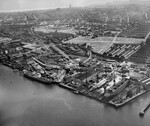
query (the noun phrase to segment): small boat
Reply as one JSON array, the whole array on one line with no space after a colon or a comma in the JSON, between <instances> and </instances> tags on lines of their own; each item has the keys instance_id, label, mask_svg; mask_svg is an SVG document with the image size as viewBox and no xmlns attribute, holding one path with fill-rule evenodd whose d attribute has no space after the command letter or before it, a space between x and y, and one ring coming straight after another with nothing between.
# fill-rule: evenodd
<instances>
[{"instance_id":1,"label":"small boat","mask_svg":"<svg viewBox=\"0 0 150 126\"><path fill-rule=\"evenodd\" d=\"M76 93L74 94L79 94L79 91L77 90L72 92Z\"/></svg>"}]
</instances>

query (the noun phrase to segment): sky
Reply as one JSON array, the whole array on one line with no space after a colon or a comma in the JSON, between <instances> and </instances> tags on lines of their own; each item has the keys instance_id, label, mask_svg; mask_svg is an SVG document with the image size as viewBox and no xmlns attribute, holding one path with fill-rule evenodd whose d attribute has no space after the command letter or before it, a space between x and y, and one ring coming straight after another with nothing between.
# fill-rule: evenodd
<instances>
[{"instance_id":1,"label":"sky","mask_svg":"<svg viewBox=\"0 0 150 126\"><path fill-rule=\"evenodd\" d=\"M73 7L78 7L91 5L96 4L104 4L108 2L121 1L129 1L127 0L0 0L0 10L1 12L8 11L19 11L30 10L47 9L62 8L69 7L70 4Z\"/></svg>"}]
</instances>

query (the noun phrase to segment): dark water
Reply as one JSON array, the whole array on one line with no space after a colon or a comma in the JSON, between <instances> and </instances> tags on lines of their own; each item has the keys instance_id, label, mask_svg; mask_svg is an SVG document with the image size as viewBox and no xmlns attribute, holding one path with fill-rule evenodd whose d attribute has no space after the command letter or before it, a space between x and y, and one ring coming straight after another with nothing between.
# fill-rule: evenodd
<instances>
[{"instance_id":1,"label":"dark water","mask_svg":"<svg viewBox=\"0 0 150 126\"><path fill-rule=\"evenodd\" d=\"M26 79L21 76L18 72L14 72L10 68L0 65L0 126L150 126L150 110L148 110L143 119L139 117L139 112L145 105L149 103L150 99L150 93L143 96L137 99L133 102L124 107L117 110L111 107L90 99L83 96L73 94L70 92L57 86L47 87L39 83L33 82Z\"/></svg>"}]
</instances>

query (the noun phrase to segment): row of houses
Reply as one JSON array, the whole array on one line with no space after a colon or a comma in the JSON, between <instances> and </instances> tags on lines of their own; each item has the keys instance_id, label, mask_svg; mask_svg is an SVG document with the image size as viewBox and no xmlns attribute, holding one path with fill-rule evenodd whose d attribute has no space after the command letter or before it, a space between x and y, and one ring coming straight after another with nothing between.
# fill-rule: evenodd
<instances>
[{"instance_id":1,"label":"row of houses","mask_svg":"<svg viewBox=\"0 0 150 126\"><path fill-rule=\"evenodd\" d=\"M106 55L113 57L122 58L127 59L141 48L141 45L139 44L113 44L111 47L106 50L103 54Z\"/></svg>"}]
</instances>

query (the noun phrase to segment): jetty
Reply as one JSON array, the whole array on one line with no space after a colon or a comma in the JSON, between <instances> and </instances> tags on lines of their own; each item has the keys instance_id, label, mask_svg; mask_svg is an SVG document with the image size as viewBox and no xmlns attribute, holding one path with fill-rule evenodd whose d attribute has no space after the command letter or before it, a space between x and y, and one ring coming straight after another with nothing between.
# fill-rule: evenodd
<instances>
[{"instance_id":1,"label":"jetty","mask_svg":"<svg viewBox=\"0 0 150 126\"><path fill-rule=\"evenodd\" d=\"M142 117L143 117L145 113L150 107L150 103L138 114Z\"/></svg>"}]
</instances>

